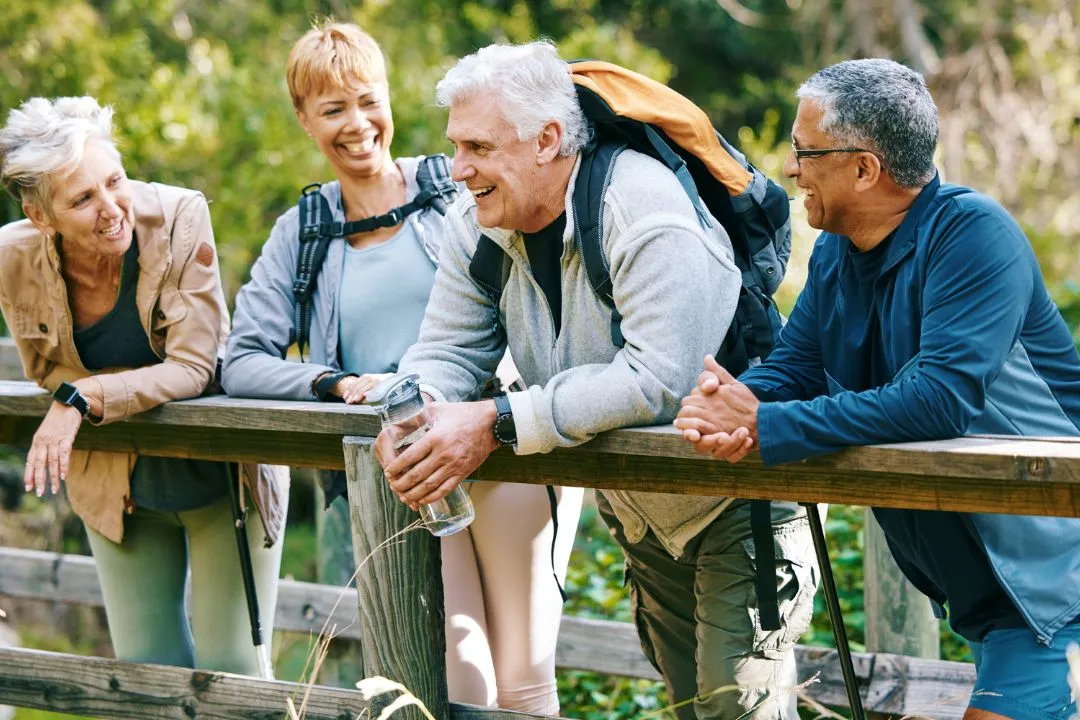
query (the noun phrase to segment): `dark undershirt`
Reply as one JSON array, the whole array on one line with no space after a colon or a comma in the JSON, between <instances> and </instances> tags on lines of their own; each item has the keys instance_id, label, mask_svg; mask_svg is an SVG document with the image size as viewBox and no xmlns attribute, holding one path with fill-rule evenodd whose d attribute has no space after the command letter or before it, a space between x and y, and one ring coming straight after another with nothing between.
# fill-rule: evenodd
<instances>
[{"instance_id":1,"label":"dark undershirt","mask_svg":"<svg viewBox=\"0 0 1080 720\"><path fill-rule=\"evenodd\" d=\"M136 299L139 270L138 244L134 238L123 260L120 285L115 306L93 325L73 330L73 340L81 361L86 368L95 371L107 368L135 368L158 364L161 360L153 350L146 332L140 320ZM228 490L227 466L223 463L198 460L138 456L130 480L130 494L135 506L166 512L176 512L204 507L224 497Z\"/></svg>"},{"instance_id":2,"label":"dark undershirt","mask_svg":"<svg viewBox=\"0 0 1080 720\"><path fill-rule=\"evenodd\" d=\"M555 337L558 337L561 329L561 313L562 307L561 288L562 274L561 259L563 251L563 234L566 224L565 212L554 221L536 233L523 233L525 247L534 278L541 287L550 308L554 326Z\"/></svg>"}]
</instances>

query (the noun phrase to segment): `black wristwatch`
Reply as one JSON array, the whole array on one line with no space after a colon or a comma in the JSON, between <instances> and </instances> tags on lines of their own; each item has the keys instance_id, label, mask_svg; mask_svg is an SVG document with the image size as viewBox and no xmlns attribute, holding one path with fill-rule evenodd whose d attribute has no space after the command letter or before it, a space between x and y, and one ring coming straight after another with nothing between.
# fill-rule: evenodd
<instances>
[{"instance_id":1,"label":"black wristwatch","mask_svg":"<svg viewBox=\"0 0 1080 720\"><path fill-rule=\"evenodd\" d=\"M73 407L79 411L84 418L89 414L90 408L88 402L81 394L76 386L67 382L62 382L53 393L52 398L63 405Z\"/></svg>"},{"instance_id":2,"label":"black wristwatch","mask_svg":"<svg viewBox=\"0 0 1080 720\"><path fill-rule=\"evenodd\" d=\"M517 437L516 428L509 400L506 395L499 395L494 397L497 412L497 416L493 426L493 433L496 440L501 447L513 447L517 445Z\"/></svg>"}]
</instances>

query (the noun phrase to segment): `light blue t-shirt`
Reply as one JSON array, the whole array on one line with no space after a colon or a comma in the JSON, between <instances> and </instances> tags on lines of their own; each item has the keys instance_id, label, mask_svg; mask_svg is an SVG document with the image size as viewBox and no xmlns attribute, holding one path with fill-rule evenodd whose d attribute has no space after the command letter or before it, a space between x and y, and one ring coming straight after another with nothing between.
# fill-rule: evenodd
<instances>
[{"instance_id":1,"label":"light blue t-shirt","mask_svg":"<svg viewBox=\"0 0 1080 720\"><path fill-rule=\"evenodd\" d=\"M424 250L410 218L396 234L382 244L358 250L346 245L339 295L339 352L342 369L356 373L374 373L395 372L404 353L416 341L432 287L436 268Z\"/></svg>"}]
</instances>

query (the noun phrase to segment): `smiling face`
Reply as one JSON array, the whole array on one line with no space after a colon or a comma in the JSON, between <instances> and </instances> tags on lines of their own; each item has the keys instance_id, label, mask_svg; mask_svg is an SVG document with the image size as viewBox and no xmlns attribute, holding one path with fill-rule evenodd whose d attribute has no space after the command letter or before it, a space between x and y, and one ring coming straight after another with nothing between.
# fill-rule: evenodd
<instances>
[{"instance_id":1,"label":"smiling face","mask_svg":"<svg viewBox=\"0 0 1080 720\"><path fill-rule=\"evenodd\" d=\"M304 98L302 107L296 110L299 121L332 165L338 177L369 178L392 166L390 148L394 130L387 84L383 82L367 83L354 79L343 86L330 87Z\"/></svg>"},{"instance_id":2,"label":"smiling face","mask_svg":"<svg viewBox=\"0 0 1080 720\"><path fill-rule=\"evenodd\" d=\"M854 186L858 178L858 158L852 153L836 153L797 160L793 152L786 158L783 168L785 175L794 179L797 186L803 191L808 223L811 227L833 233L844 234L851 203L855 200ZM815 102L801 100L792 130L793 145L800 150L832 148L844 145L821 130L822 110Z\"/></svg>"},{"instance_id":3,"label":"smiling face","mask_svg":"<svg viewBox=\"0 0 1080 720\"><path fill-rule=\"evenodd\" d=\"M30 206L24 206L27 215L41 231L48 235L62 235L66 252L76 252L87 255L116 257L125 254L133 239L134 213L132 188L115 150L101 140L89 140L86 144L81 162L69 175L53 179L53 193L50 209L47 213Z\"/></svg>"},{"instance_id":4,"label":"smiling face","mask_svg":"<svg viewBox=\"0 0 1080 720\"><path fill-rule=\"evenodd\" d=\"M514 128L502 118L495 93L485 93L468 100L454 103L451 107L446 135L455 147L452 176L455 181L464 182L476 200L478 222L485 227L536 232L552 221L553 199L561 202L561 198L552 198L550 165L557 155L561 132L556 123L551 123L535 138L520 140Z\"/></svg>"}]
</instances>

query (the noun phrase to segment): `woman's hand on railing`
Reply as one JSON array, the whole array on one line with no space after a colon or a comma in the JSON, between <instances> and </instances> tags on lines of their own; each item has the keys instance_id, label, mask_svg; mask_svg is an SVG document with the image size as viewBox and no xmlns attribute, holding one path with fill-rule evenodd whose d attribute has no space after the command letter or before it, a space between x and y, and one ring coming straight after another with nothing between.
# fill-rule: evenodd
<instances>
[{"instance_id":1,"label":"woman's hand on railing","mask_svg":"<svg viewBox=\"0 0 1080 720\"><path fill-rule=\"evenodd\" d=\"M24 470L24 487L27 492L34 490L39 497L49 491L59 493L60 482L66 478L73 443L83 419L78 409L54 401L34 436Z\"/></svg>"},{"instance_id":2,"label":"woman's hand on railing","mask_svg":"<svg viewBox=\"0 0 1080 720\"><path fill-rule=\"evenodd\" d=\"M348 376L339 381L334 387L332 392L343 400L347 404L358 404L363 402L368 392L377 384L393 373L384 373L382 374L366 374L358 376Z\"/></svg>"}]
</instances>

